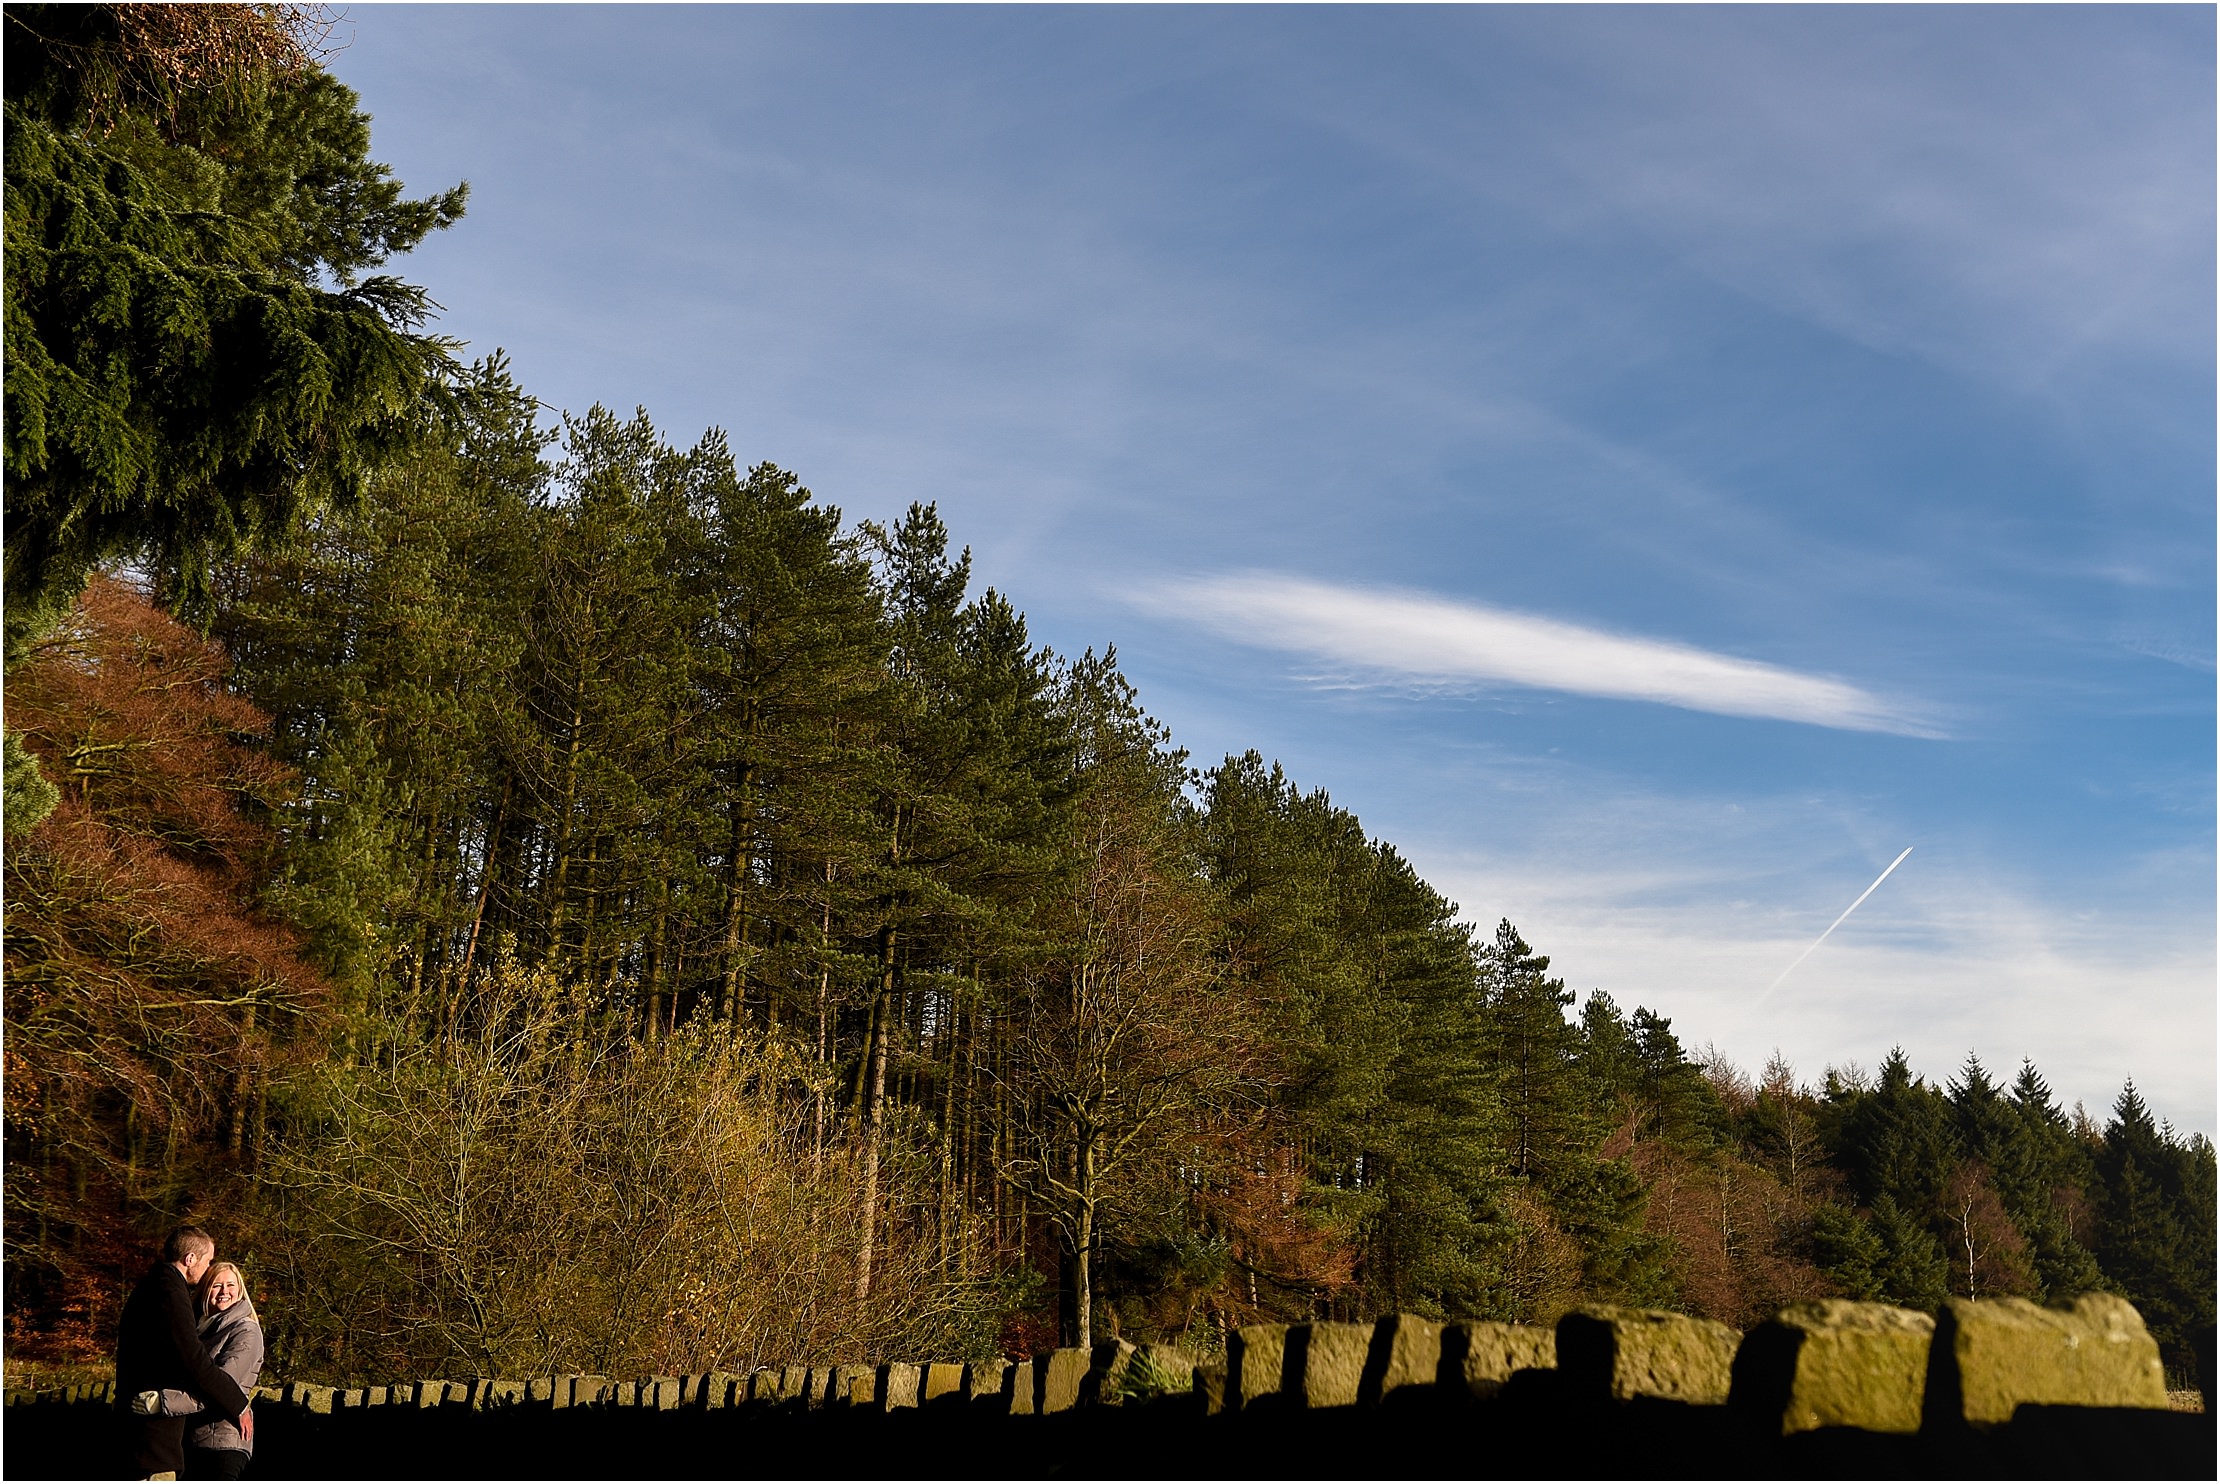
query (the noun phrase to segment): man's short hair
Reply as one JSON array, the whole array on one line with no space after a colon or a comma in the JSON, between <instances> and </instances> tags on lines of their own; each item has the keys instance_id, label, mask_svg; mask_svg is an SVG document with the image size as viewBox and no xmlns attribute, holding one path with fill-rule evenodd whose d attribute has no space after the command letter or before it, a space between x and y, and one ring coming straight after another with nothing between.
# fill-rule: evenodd
<instances>
[{"instance_id":1,"label":"man's short hair","mask_svg":"<svg viewBox=\"0 0 2220 1484\"><path fill-rule=\"evenodd\" d=\"M168 1236L163 1249L164 1260L172 1263L184 1261L191 1255L199 1255L213 1258L215 1242L208 1232L197 1226L188 1225L179 1227Z\"/></svg>"}]
</instances>

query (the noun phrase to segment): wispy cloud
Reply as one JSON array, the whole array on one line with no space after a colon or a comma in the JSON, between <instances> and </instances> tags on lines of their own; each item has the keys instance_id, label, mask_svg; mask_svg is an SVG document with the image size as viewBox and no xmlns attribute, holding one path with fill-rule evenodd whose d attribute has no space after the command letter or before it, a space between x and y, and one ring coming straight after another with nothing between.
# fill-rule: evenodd
<instances>
[{"instance_id":1,"label":"wispy cloud","mask_svg":"<svg viewBox=\"0 0 2220 1484\"><path fill-rule=\"evenodd\" d=\"M1143 591L1139 601L1160 614L1187 617L1237 642L1315 657L1373 674L1440 682L1487 682L1663 704L1718 714L1794 721L1833 728L1924 736L1942 735L1922 709L1865 690L1844 681L1663 640L1619 634L1507 610L1412 593L1352 588L1272 573L1235 573L1166 581Z\"/></svg>"}]
</instances>

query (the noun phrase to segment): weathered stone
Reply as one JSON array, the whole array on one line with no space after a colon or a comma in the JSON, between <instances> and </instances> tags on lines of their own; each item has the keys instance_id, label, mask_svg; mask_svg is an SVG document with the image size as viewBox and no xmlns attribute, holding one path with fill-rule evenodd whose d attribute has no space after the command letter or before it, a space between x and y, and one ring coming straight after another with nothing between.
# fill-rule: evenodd
<instances>
[{"instance_id":1,"label":"weathered stone","mask_svg":"<svg viewBox=\"0 0 2220 1484\"><path fill-rule=\"evenodd\" d=\"M1723 1404L1730 1394L1732 1365L1740 1334L1724 1324L1665 1311L1595 1305L1578 1308L1560 1319L1556 1334L1557 1367L1575 1396L1623 1400L1644 1395L1697 1404Z\"/></svg>"},{"instance_id":2,"label":"weathered stone","mask_svg":"<svg viewBox=\"0 0 2220 1484\"><path fill-rule=\"evenodd\" d=\"M1081 1382L1079 1401L1083 1406L1122 1405L1125 1372L1137 1350L1133 1344L1120 1338L1099 1340L1092 1346L1088 1369Z\"/></svg>"},{"instance_id":3,"label":"weathered stone","mask_svg":"<svg viewBox=\"0 0 2220 1484\"><path fill-rule=\"evenodd\" d=\"M1316 1409L1356 1406L1374 1336L1374 1325L1336 1322L1316 1322L1292 1328L1289 1332L1285 1391L1307 1408Z\"/></svg>"},{"instance_id":4,"label":"weathered stone","mask_svg":"<svg viewBox=\"0 0 2220 1484\"><path fill-rule=\"evenodd\" d=\"M1554 1369L1558 1363L1557 1334L1552 1330L1537 1326L1477 1321L1444 1325L1439 1376L1443 1384L1454 1386L1460 1381L1471 1395L1484 1398L1496 1396L1513 1374L1520 1370Z\"/></svg>"},{"instance_id":5,"label":"weathered stone","mask_svg":"<svg viewBox=\"0 0 2220 1484\"><path fill-rule=\"evenodd\" d=\"M845 1399L836 1395L835 1383L837 1367L809 1367L803 1400L808 1407L814 1408L837 1404Z\"/></svg>"},{"instance_id":6,"label":"weathered stone","mask_svg":"<svg viewBox=\"0 0 2220 1484\"><path fill-rule=\"evenodd\" d=\"M1082 1385L1089 1372L1092 1358L1090 1351L1076 1347L1064 1347L1034 1358L1035 1412L1044 1415L1071 1410L1079 1404Z\"/></svg>"},{"instance_id":7,"label":"weathered stone","mask_svg":"<svg viewBox=\"0 0 2220 1484\"><path fill-rule=\"evenodd\" d=\"M1789 1434L1838 1425L1885 1433L1917 1432L1934 1321L1926 1314L1879 1304L1836 1299L1794 1304L1751 1330L1741 1343L1733 1362L1730 1404L1764 1430Z\"/></svg>"},{"instance_id":8,"label":"weathered stone","mask_svg":"<svg viewBox=\"0 0 2220 1484\"><path fill-rule=\"evenodd\" d=\"M557 1378L551 1376L530 1378L524 1382L524 1397L527 1402L537 1405L552 1405Z\"/></svg>"},{"instance_id":9,"label":"weathered stone","mask_svg":"<svg viewBox=\"0 0 2220 1484\"><path fill-rule=\"evenodd\" d=\"M275 1405L281 1403L284 1394L282 1388L266 1385L257 1385L248 1392L249 1403Z\"/></svg>"},{"instance_id":10,"label":"weathered stone","mask_svg":"<svg viewBox=\"0 0 2220 1484\"><path fill-rule=\"evenodd\" d=\"M483 1405L495 1407L511 1407L521 1405L526 1399L526 1382L494 1380L485 1387Z\"/></svg>"},{"instance_id":11,"label":"weathered stone","mask_svg":"<svg viewBox=\"0 0 2220 1484\"><path fill-rule=\"evenodd\" d=\"M1005 1377L1004 1392L1007 1410L1010 1415L1033 1415L1036 1409L1035 1360L1023 1359L1011 1364Z\"/></svg>"},{"instance_id":12,"label":"weathered stone","mask_svg":"<svg viewBox=\"0 0 2220 1484\"><path fill-rule=\"evenodd\" d=\"M2167 1407L2163 1365L2137 1310L2124 1299L2108 1294L2085 1294L2066 1305L2045 1308L2023 1299L1949 1299L1937 1317L1926 1377L1924 1421L1928 1427L1990 1426L2010 1421L2015 1408L2025 1404L2147 1408Z\"/></svg>"},{"instance_id":13,"label":"weathered stone","mask_svg":"<svg viewBox=\"0 0 2220 1484\"><path fill-rule=\"evenodd\" d=\"M1441 1378L1443 1347L1443 1325L1417 1316L1401 1314L1381 1318L1374 1326L1359 1400L1371 1405L1404 1388L1434 1386Z\"/></svg>"},{"instance_id":14,"label":"weathered stone","mask_svg":"<svg viewBox=\"0 0 2220 1484\"><path fill-rule=\"evenodd\" d=\"M1283 1392L1289 1327L1277 1325L1241 1326L1228 1336L1227 1379L1223 1405L1229 1410L1240 1410L1262 1399L1279 1395Z\"/></svg>"},{"instance_id":15,"label":"weathered stone","mask_svg":"<svg viewBox=\"0 0 2220 1484\"><path fill-rule=\"evenodd\" d=\"M1226 1407L1228 1367L1216 1364L1197 1365L1193 1373L1193 1387L1205 1414L1214 1416L1223 1412Z\"/></svg>"},{"instance_id":16,"label":"weathered stone","mask_svg":"<svg viewBox=\"0 0 2220 1484\"><path fill-rule=\"evenodd\" d=\"M809 1389L808 1385L810 1368L802 1365L790 1365L780 1369L775 1400L784 1403L806 1403Z\"/></svg>"},{"instance_id":17,"label":"weathered stone","mask_svg":"<svg viewBox=\"0 0 2220 1484\"><path fill-rule=\"evenodd\" d=\"M915 1409L919 1404L923 1368L913 1363L889 1363L879 1368L876 1384L876 1404L882 1410Z\"/></svg>"},{"instance_id":18,"label":"weathered stone","mask_svg":"<svg viewBox=\"0 0 2220 1484\"><path fill-rule=\"evenodd\" d=\"M365 1389L363 1404L367 1407L382 1407L389 1403L391 1388L384 1386L374 1386Z\"/></svg>"},{"instance_id":19,"label":"weathered stone","mask_svg":"<svg viewBox=\"0 0 2220 1484\"><path fill-rule=\"evenodd\" d=\"M929 1404L945 1400L962 1400L965 1387L965 1367L959 1363L940 1362L924 1365L919 1398L920 1405Z\"/></svg>"},{"instance_id":20,"label":"weathered stone","mask_svg":"<svg viewBox=\"0 0 2220 1484\"><path fill-rule=\"evenodd\" d=\"M613 1400L613 1388L607 1377L596 1374L579 1374L566 1378L570 1384L567 1404L573 1406L595 1406L611 1404ZM559 1382L557 1394L557 1405L564 1404L565 1393Z\"/></svg>"},{"instance_id":21,"label":"weathered stone","mask_svg":"<svg viewBox=\"0 0 2220 1484\"><path fill-rule=\"evenodd\" d=\"M830 1400L833 1405L870 1406L876 1401L877 1367L857 1364L848 1364L834 1367Z\"/></svg>"},{"instance_id":22,"label":"weathered stone","mask_svg":"<svg viewBox=\"0 0 2220 1484\"><path fill-rule=\"evenodd\" d=\"M335 1409L352 1411L360 1409L366 1405L367 1394L364 1388L344 1388L335 1395Z\"/></svg>"},{"instance_id":23,"label":"weathered stone","mask_svg":"<svg viewBox=\"0 0 2220 1484\"><path fill-rule=\"evenodd\" d=\"M311 1413L318 1415L329 1415L334 1409L334 1388L320 1385L301 1386L295 1399Z\"/></svg>"},{"instance_id":24,"label":"weathered stone","mask_svg":"<svg viewBox=\"0 0 2220 1484\"><path fill-rule=\"evenodd\" d=\"M963 1392L968 1403L978 1406L1007 1405L1006 1384L1011 1364L1006 1358L997 1358L989 1360L970 1362L964 1368Z\"/></svg>"}]
</instances>

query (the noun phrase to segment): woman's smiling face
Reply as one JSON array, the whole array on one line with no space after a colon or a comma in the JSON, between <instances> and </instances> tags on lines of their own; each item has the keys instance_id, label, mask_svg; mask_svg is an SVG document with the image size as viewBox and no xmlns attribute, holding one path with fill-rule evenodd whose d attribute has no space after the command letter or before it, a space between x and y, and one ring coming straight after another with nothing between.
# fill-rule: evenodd
<instances>
[{"instance_id":1,"label":"woman's smiling face","mask_svg":"<svg viewBox=\"0 0 2220 1484\"><path fill-rule=\"evenodd\" d=\"M213 1277L208 1287L208 1301L211 1309L219 1312L228 1309L242 1297L243 1290L236 1271L226 1268Z\"/></svg>"}]
</instances>

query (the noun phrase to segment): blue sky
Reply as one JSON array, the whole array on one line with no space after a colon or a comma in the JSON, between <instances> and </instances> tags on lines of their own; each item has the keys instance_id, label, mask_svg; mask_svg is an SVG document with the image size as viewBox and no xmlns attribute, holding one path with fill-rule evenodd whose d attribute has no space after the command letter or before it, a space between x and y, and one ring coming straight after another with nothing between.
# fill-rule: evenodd
<instances>
[{"instance_id":1,"label":"blue sky","mask_svg":"<svg viewBox=\"0 0 2220 1484\"><path fill-rule=\"evenodd\" d=\"M1601 987L1754 1068L1777 1046L1806 1077L1903 1046L1933 1076L1975 1051L2000 1074L2032 1055L2064 1097L2101 1113L2129 1075L2180 1128L2214 1130L2215 35L2210 8L665 8L355 6L333 66L375 116L375 151L419 191L470 180L470 216L406 262L475 353L505 346L524 385L556 407L643 406L679 442L721 425L744 460L776 460L854 518L935 500L978 567L1062 651L1113 642L1148 703L1202 762L1252 745L1360 814L1485 928L1508 915L1581 991ZM1774 993L1765 989L1907 844L1913 856Z\"/></svg>"}]
</instances>

